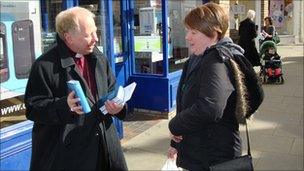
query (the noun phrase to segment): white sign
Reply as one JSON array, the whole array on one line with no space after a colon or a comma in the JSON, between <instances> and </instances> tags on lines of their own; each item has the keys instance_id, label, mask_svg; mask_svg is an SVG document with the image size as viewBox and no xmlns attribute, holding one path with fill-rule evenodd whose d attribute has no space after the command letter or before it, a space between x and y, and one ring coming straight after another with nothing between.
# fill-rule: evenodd
<instances>
[{"instance_id":1,"label":"white sign","mask_svg":"<svg viewBox=\"0 0 304 171\"><path fill-rule=\"evenodd\" d=\"M29 2L11 2L7 1L9 2L1 2L0 5L1 11L1 15L8 16L6 17L11 17L11 21L12 20L16 21L19 20L29 19L29 12L30 8L32 9L36 6L32 7L29 6Z\"/></svg>"},{"instance_id":2,"label":"white sign","mask_svg":"<svg viewBox=\"0 0 304 171\"><path fill-rule=\"evenodd\" d=\"M159 36L134 36L135 52L161 52L161 37Z\"/></svg>"},{"instance_id":3,"label":"white sign","mask_svg":"<svg viewBox=\"0 0 304 171\"><path fill-rule=\"evenodd\" d=\"M235 14L245 14L245 5L235 5L231 6L230 10Z\"/></svg>"},{"instance_id":4,"label":"white sign","mask_svg":"<svg viewBox=\"0 0 304 171\"><path fill-rule=\"evenodd\" d=\"M156 23L155 12L155 8L151 7L147 8L141 8L139 11L140 29L140 34L151 34L156 32Z\"/></svg>"}]
</instances>

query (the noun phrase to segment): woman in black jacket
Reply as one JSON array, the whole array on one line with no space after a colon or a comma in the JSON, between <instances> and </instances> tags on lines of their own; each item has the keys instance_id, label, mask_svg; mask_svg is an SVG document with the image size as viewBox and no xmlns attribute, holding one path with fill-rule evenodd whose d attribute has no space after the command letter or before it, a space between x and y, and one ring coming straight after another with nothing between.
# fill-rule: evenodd
<instances>
[{"instance_id":1,"label":"woman in black jacket","mask_svg":"<svg viewBox=\"0 0 304 171\"><path fill-rule=\"evenodd\" d=\"M168 158L176 158L176 165L188 170L209 170L209 166L228 160L241 155L241 141L239 133L239 121L244 119L243 112L247 109L246 106L244 83L236 63L232 60L228 60L233 68L233 72L229 70L226 64L230 55L240 55L244 60L243 53L243 49L237 45L233 43L231 39L224 37L228 27L228 16L222 7L214 3L208 3L192 10L185 18L184 22L187 30L186 39L189 44L192 54L184 66L177 94L177 111L176 115L169 123L169 129L172 135L171 145L168 151Z\"/></svg>"}]
</instances>

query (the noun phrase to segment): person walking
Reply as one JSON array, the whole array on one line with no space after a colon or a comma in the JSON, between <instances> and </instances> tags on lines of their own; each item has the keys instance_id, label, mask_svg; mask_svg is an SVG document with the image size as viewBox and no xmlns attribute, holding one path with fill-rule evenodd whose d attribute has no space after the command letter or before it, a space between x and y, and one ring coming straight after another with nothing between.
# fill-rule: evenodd
<instances>
[{"instance_id":1,"label":"person walking","mask_svg":"<svg viewBox=\"0 0 304 171\"><path fill-rule=\"evenodd\" d=\"M127 110L125 106L120 105L108 100L105 104L108 114L104 115L99 109L97 101L103 96L115 88L115 78L106 57L95 46L98 40L96 32L97 28L94 21L94 14L84 8L78 7L74 7L59 13L56 17L56 43L36 60L32 66L25 93L26 117L34 122L32 133L32 152L30 170L91 170L95 171L106 170L127 170L127 166L125 160L112 118L116 117L122 120L126 115ZM69 92L67 85L68 80L79 80L89 103L91 108L91 112L84 114L82 108L79 104L79 99L75 97L75 92Z\"/></svg>"},{"instance_id":2,"label":"person walking","mask_svg":"<svg viewBox=\"0 0 304 171\"><path fill-rule=\"evenodd\" d=\"M240 23L239 30L239 40L238 44L245 50L245 52L244 56L249 60L253 67L254 66L261 66L260 59L255 43L255 39L257 36L257 27L254 22L253 20L255 17L255 11L251 10L248 10L247 14L247 18Z\"/></svg>"},{"instance_id":3,"label":"person walking","mask_svg":"<svg viewBox=\"0 0 304 171\"><path fill-rule=\"evenodd\" d=\"M189 45L190 50L192 54L184 65L177 92L177 100L176 115L170 120L168 125L172 140L167 154L168 158L175 159L177 166L187 170L209 170L210 166L232 159L241 155L241 142L239 130L239 123L243 122L247 108L245 83L239 67L232 56L238 56L242 60L247 60L243 55L244 51L241 47L233 43L231 39L225 36L228 26L228 16L225 11L220 5L213 3L207 3L190 11L186 16L184 20L187 34L185 38ZM253 68L251 68L251 73L255 75ZM232 71L228 65L234 70Z\"/></svg>"}]
</instances>

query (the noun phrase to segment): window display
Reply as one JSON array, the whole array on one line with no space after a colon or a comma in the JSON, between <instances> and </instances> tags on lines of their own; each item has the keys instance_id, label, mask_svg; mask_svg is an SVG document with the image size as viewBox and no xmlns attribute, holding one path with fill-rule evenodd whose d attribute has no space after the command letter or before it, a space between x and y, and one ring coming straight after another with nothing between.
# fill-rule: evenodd
<instances>
[{"instance_id":1,"label":"window display","mask_svg":"<svg viewBox=\"0 0 304 171\"><path fill-rule=\"evenodd\" d=\"M135 68L135 73L154 74L163 74L163 68L162 63L163 65L162 38L161 27L162 19L161 4L151 3L151 0L143 0L139 1L134 1L134 17L137 22L134 23L134 34Z\"/></svg>"}]
</instances>

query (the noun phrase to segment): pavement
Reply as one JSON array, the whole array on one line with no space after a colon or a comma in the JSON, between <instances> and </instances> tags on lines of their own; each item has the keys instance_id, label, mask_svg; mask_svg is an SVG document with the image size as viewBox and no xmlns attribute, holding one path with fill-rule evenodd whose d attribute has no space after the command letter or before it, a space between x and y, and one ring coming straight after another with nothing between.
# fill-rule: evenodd
<instances>
[{"instance_id":1,"label":"pavement","mask_svg":"<svg viewBox=\"0 0 304 171\"><path fill-rule=\"evenodd\" d=\"M303 45L278 46L278 53L283 57L283 70L285 83L281 85L271 84L264 84L265 97L264 101L258 111L248 124L250 133L250 139L254 168L256 170L304 170L303 163L303 73L303 60L304 56ZM153 124L143 130L137 134L130 137L130 130L127 134L128 140L122 140L122 144L127 163L129 170L160 170L167 159L166 155L170 140L169 138L168 123L169 119L154 118ZM247 149L246 144L245 127L241 125L240 129L242 138L244 143L243 152L245 155Z\"/></svg>"}]
</instances>

